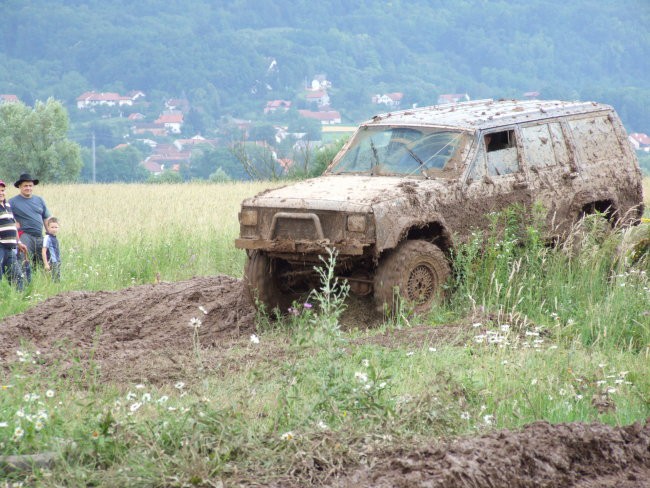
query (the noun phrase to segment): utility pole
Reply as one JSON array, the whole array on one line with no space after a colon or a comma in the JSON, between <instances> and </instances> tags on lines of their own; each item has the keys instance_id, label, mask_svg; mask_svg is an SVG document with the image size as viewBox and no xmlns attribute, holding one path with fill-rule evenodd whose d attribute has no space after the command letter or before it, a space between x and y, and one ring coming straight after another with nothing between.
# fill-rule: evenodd
<instances>
[{"instance_id":1,"label":"utility pole","mask_svg":"<svg viewBox=\"0 0 650 488\"><path fill-rule=\"evenodd\" d=\"M96 184L96 152L95 137L95 133L93 130L92 135L92 182Z\"/></svg>"}]
</instances>

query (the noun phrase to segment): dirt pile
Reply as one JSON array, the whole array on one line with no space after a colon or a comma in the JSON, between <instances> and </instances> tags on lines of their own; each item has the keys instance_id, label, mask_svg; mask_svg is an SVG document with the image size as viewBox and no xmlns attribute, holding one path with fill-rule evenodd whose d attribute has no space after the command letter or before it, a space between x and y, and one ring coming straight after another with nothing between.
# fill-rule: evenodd
<instances>
[{"instance_id":1,"label":"dirt pile","mask_svg":"<svg viewBox=\"0 0 650 488\"><path fill-rule=\"evenodd\" d=\"M486 488L490 487L531 488L650 488L650 420L644 424L637 423L627 427L612 427L607 425L574 423L553 425L546 422L535 422L516 432L505 430L437 445L400 452L386 453L370 467L359 468L332 484L329 488Z\"/></svg>"},{"instance_id":2,"label":"dirt pile","mask_svg":"<svg viewBox=\"0 0 650 488\"><path fill-rule=\"evenodd\" d=\"M52 297L24 313L8 318L0 324L0 361L4 364L15 361L22 341L32 344L41 353L39 359L48 363L59 363L64 369L74 363L77 357L85 366L91 361L98 366L102 379L120 381L145 381L157 382L175 379L183 370L183 361L190 357L193 350L193 329L189 322L194 318L200 319L199 340L202 348L222 347L254 331L255 311L240 280L225 276L195 278L187 281L136 286L115 292L69 292Z\"/></svg>"}]
</instances>

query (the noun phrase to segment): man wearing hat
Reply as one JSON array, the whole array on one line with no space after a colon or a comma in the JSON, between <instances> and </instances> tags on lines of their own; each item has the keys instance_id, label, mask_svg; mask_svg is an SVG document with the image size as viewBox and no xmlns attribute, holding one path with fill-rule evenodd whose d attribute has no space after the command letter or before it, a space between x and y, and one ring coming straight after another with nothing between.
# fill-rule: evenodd
<instances>
[{"instance_id":1,"label":"man wearing hat","mask_svg":"<svg viewBox=\"0 0 650 488\"><path fill-rule=\"evenodd\" d=\"M14 283L19 290L23 290L24 282L22 270L17 260L16 248L18 248L25 253L27 248L18 240L18 234L15 220L12 212L10 203L6 202L5 193L6 186L4 181L0 180L0 281L2 278L3 274L7 274L10 282Z\"/></svg>"},{"instance_id":2,"label":"man wearing hat","mask_svg":"<svg viewBox=\"0 0 650 488\"><path fill-rule=\"evenodd\" d=\"M33 194L33 187L39 183L39 180L34 178L29 173L25 173L20 175L19 179L13 185L19 189L20 193L9 200L13 211L14 216L19 225L22 232L20 239L22 243L26 245L31 261L36 264L38 263L42 264L41 250L42 248L44 223L51 215L43 198ZM27 276L28 283L31 279L31 276Z\"/></svg>"}]
</instances>

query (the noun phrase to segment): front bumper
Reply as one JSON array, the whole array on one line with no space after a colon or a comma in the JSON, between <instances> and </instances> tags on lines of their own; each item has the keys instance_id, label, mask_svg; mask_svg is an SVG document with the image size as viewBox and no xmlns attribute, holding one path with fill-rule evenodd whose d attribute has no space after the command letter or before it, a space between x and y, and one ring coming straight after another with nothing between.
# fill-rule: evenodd
<instances>
[{"instance_id":1,"label":"front bumper","mask_svg":"<svg viewBox=\"0 0 650 488\"><path fill-rule=\"evenodd\" d=\"M370 246L370 243L354 240L343 242L332 242L328 239L322 239L315 241L281 239L277 240L242 238L235 239L235 247L240 249L253 250L261 250L269 252L280 253L322 254L327 252L327 249L336 249L340 255L346 255L359 256L364 254L364 248Z\"/></svg>"}]
</instances>

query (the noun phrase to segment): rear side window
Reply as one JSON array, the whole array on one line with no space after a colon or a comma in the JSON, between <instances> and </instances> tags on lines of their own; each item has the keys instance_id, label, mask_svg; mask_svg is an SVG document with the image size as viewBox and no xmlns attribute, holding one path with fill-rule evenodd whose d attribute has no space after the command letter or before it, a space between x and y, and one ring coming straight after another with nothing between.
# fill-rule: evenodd
<instances>
[{"instance_id":1,"label":"rear side window","mask_svg":"<svg viewBox=\"0 0 650 488\"><path fill-rule=\"evenodd\" d=\"M559 123L553 123L524 127L521 130L523 141L524 151L528 164L532 167L543 168L559 164L562 165L568 163L568 152L562 129Z\"/></svg>"},{"instance_id":2,"label":"rear side window","mask_svg":"<svg viewBox=\"0 0 650 488\"><path fill-rule=\"evenodd\" d=\"M489 176L500 176L515 173L519 171L519 165L518 154L514 130L505 130L507 131L489 133L484 135L484 146L487 162L487 168Z\"/></svg>"},{"instance_id":3,"label":"rear side window","mask_svg":"<svg viewBox=\"0 0 650 488\"><path fill-rule=\"evenodd\" d=\"M575 144L582 161L586 163L619 158L621 150L613 125L608 117L605 115L595 117L572 120L568 122L572 132Z\"/></svg>"}]
</instances>

